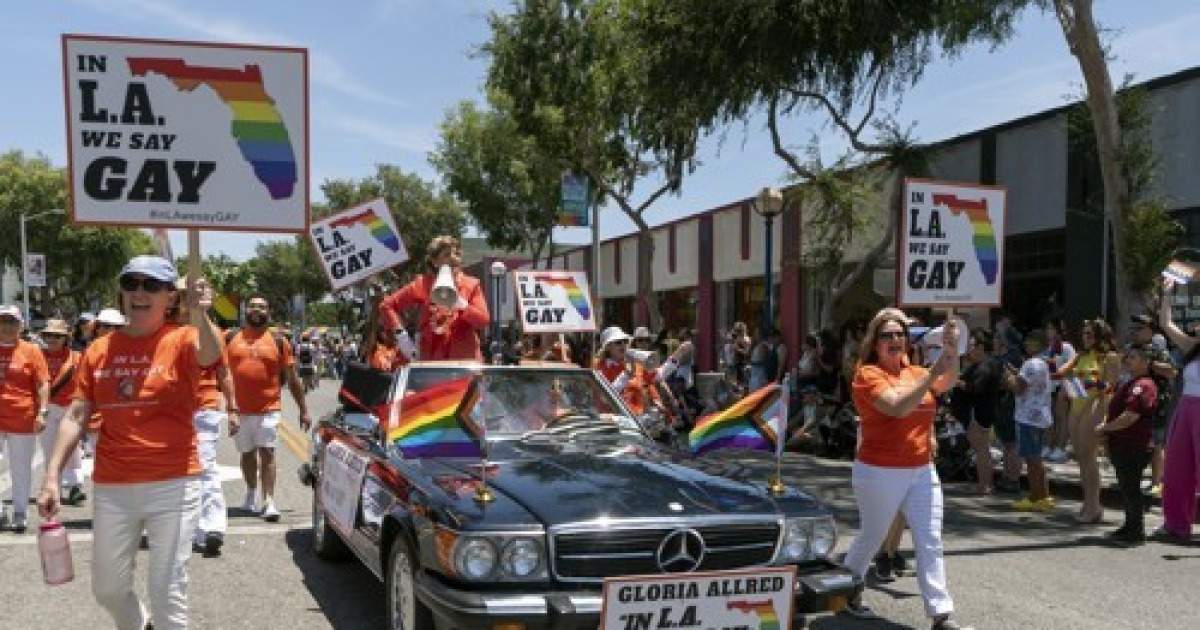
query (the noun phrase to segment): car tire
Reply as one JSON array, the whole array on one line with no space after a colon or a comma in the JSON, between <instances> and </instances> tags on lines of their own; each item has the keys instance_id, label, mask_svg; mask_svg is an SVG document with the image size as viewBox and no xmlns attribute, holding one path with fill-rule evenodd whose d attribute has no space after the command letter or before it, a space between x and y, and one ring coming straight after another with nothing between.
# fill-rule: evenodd
<instances>
[{"instance_id":1,"label":"car tire","mask_svg":"<svg viewBox=\"0 0 1200 630\"><path fill-rule=\"evenodd\" d=\"M312 513L312 543L313 549L317 556L328 561L341 561L347 559L350 555L350 550L340 535L330 524L319 498L321 481L319 479L313 488Z\"/></svg>"},{"instance_id":2,"label":"car tire","mask_svg":"<svg viewBox=\"0 0 1200 630\"><path fill-rule=\"evenodd\" d=\"M417 597L415 586L416 564L409 545L400 533L391 545L386 578L388 626L391 630L425 630L434 628L432 612Z\"/></svg>"}]
</instances>

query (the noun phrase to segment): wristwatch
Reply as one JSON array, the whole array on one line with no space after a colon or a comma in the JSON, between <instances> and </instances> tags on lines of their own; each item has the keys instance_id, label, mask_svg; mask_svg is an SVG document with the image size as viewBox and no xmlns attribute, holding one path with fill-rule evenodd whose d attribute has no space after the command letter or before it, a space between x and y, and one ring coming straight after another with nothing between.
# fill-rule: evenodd
<instances>
[{"instance_id":1,"label":"wristwatch","mask_svg":"<svg viewBox=\"0 0 1200 630\"><path fill-rule=\"evenodd\" d=\"M38 410L37 415L40 416L44 416L48 414L48 408L43 407Z\"/></svg>"}]
</instances>

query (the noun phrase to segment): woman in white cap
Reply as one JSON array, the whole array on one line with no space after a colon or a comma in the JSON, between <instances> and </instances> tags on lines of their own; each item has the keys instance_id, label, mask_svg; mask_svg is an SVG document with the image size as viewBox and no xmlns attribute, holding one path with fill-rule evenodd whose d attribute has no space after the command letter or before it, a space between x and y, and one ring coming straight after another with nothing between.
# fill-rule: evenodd
<instances>
[{"instance_id":1,"label":"woman in white cap","mask_svg":"<svg viewBox=\"0 0 1200 630\"><path fill-rule=\"evenodd\" d=\"M592 366L607 378L633 413L639 415L645 412L650 401L647 389L656 379L655 371L648 370L640 363L631 361L627 353L628 345L632 338L617 325L605 329L601 334L599 352Z\"/></svg>"},{"instance_id":2,"label":"woman in white cap","mask_svg":"<svg viewBox=\"0 0 1200 630\"><path fill-rule=\"evenodd\" d=\"M74 399L61 426L55 449L48 461L38 504L43 518L55 516L59 508L59 471L94 408L101 414L101 429L95 457L93 505L92 592L121 630L137 630L151 625L159 630L173 630L187 628L187 568L200 501L200 464L193 421L202 369L216 365L222 357L221 337L206 315L213 299L203 280L194 280L187 300L195 327L170 324L167 314L175 304L177 272L171 262L156 256L137 256L125 266L119 276L121 302L129 321L123 328L93 342L81 360ZM149 541L148 584L150 615L146 614L133 583L134 561L143 530Z\"/></svg>"},{"instance_id":3,"label":"woman in white cap","mask_svg":"<svg viewBox=\"0 0 1200 630\"><path fill-rule=\"evenodd\" d=\"M27 526L26 510L32 490L33 464L38 434L44 427L48 410L49 372L39 347L20 338L23 322L21 310L15 306L0 306L0 447L7 453L12 481L11 495L13 514L10 520L6 511L0 506L0 528L8 525L14 533L23 533Z\"/></svg>"},{"instance_id":4,"label":"woman in white cap","mask_svg":"<svg viewBox=\"0 0 1200 630\"><path fill-rule=\"evenodd\" d=\"M40 435L43 454L52 452L61 422L71 401L74 391L74 382L81 354L70 347L70 328L66 322L60 319L50 319L40 334L47 346L41 351L49 369L50 381L49 402L45 428ZM75 448L69 454L61 475L62 487L62 503L75 506L87 498L81 487L83 480L81 449Z\"/></svg>"}]
</instances>

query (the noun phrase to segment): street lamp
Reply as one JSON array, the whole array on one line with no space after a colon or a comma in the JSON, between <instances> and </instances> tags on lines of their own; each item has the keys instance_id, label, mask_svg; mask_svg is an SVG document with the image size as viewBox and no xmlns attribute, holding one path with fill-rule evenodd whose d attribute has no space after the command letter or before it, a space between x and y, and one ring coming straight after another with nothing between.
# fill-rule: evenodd
<instances>
[{"instance_id":1,"label":"street lamp","mask_svg":"<svg viewBox=\"0 0 1200 630\"><path fill-rule=\"evenodd\" d=\"M504 278L507 272L507 266L501 261L494 261L489 267L492 302L491 312L492 316L490 353L494 364L500 364L503 345L500 340L501 320L501 301Z\"/></svg>"},{"instance_id":2,"label":"street lamp","mask_svg":"<svg viewBox=\"0 0 1200 630\"><path fill-rule=\"evenodd\" d=\"M762 313L761 330L760 336L765 337L772 327L772 268L773 224L774 218L783 211L784 201L782 192L776 188L763 187L752 204L755 211L765 219L765 234L766 238L764 282L764 301Z\"/></svg>"},{"instance_id":3,"label":"street lamp","mask_svg":"<svg viewBox=\"0 0 1200 630\"><path fill-rule=\"evenodd\" d=\"M28 215L24 212L20 213L20 229L21 265L22 296L24 317L26 325L30 325L30 305L28 279L28 259L26 225L28 220L50 215L60 215L65 213L65 209L57 208Z\"/></svg>"}]
</instances>

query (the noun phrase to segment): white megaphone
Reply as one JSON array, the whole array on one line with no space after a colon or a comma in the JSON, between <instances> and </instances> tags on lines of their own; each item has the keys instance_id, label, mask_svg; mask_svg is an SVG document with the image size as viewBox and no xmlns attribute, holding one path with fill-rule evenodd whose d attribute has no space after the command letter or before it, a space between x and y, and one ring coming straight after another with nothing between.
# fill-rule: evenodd
<instances>
[{"instance_id":1,"label":"white megaphone","mask_svg":"<svg viewBox=\"0 0 1200 630\"><path fill-rule=\"evenodd\" d=\"M926 362L930 364L935 363L942 351L942 341L944 333L944 324L931 330L920 339L920 344L926 348ZM966 325L965 321L958 317L954 317L951 321L955 323L958 335L956 351L959 356L965 355L969 349L970 339L970 332Z\"/></svg>"},{"instance_id":2,"label":"white megaphone","mask_svg":"<svg viewBox=\"0 0 1200 630\"><path fill-rule=\"evenodd\" d=\"M632 361L640 364L647 369L655 369L658 363L654 352L646 350L634 349L631 348L626 350L626 356Z\"/></svg>"},{"instance_id":3,"label":"white megaphone","mask_svg":"<svg viewBox=\"0 0 1200 630\"><path fill-rule=\"evenodd\" d=\"M440 269L435 283L430 295L430 298L433 303L444 308L453 308L457 303L459 298L454 281L452 269L449 265L443 265Z\"/></svg>"}]
</instances>

